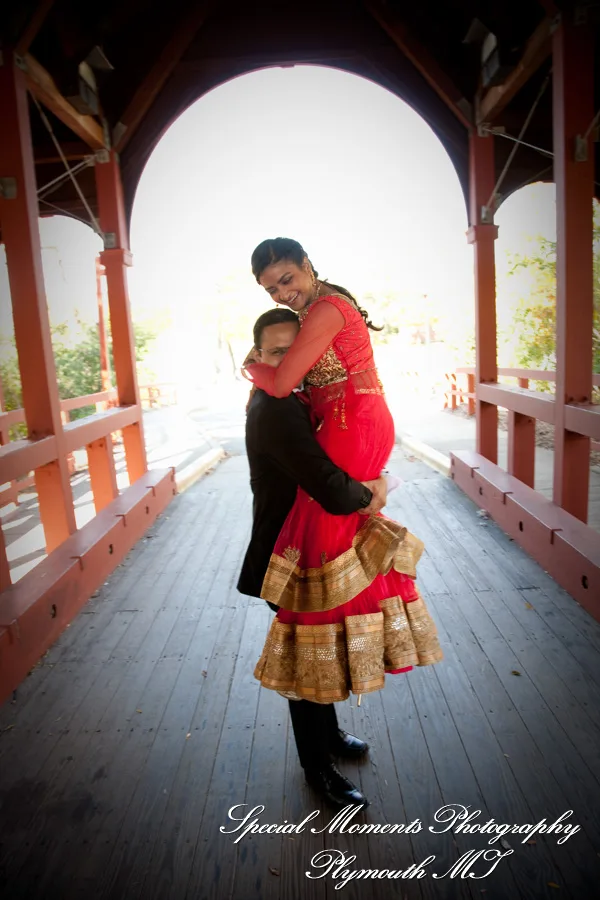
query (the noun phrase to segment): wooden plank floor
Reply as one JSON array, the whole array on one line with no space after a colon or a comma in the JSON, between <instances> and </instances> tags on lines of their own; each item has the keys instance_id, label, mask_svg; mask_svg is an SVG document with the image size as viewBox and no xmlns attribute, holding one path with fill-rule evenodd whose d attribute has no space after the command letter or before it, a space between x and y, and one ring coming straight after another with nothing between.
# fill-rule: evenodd
<instances>
[{"instance_id":1,"label":"wooden plank floor","mask_svg":"<svg viewBox=\"0 0 600 900\"><path fill-rule=\"evenodd\" d=\"M0 895L7 900L45 898L117 898L274 900L332 898L336 881L311 865L313 856L327 847L357 857L346 869L405 869L434 855L421 879L353 879L343 887L343 897L364 900L380 898L570 898L584 900L595 895L600 873L600 627L449 481L396 450L393 468L408 481L390 497L388 512L424 539L428 548L419 568L420 585L437 623L446 656L442 664L388 679L385 691L337 706L342 725L371 742L369 760L340 767L361 785L372 803L358 823L422 823L410 834L304 833L248 835L235 844L226 813L235 803L266 807L260 823L299 823L311 810L322 809L313 825L322 830L333 816L306 787L299 767L285 700L259 687L251 675L272 615L262 601L238 596L234 586L250 529L251 506L245 457L233 457L171 504L146 539L140 542L0 712ZM489 847L489 836L448 831L434 821L435 812L449 803L481 811L475 822L550 823L568 811L580 830L560 845L556 834L509 834ZM486 879L440 877L468 850L513 850ZM480 859L472 869L478 876L493 864Z\"/></svg>"}]
</instances>

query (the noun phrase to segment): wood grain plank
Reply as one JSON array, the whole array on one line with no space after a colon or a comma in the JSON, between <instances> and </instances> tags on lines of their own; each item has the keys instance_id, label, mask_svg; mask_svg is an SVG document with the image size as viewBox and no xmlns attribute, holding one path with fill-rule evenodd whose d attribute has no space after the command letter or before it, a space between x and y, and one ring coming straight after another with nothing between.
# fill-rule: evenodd
<instances>
[{"instance_id":1,"label":"wood grain plank","mask_svg":"<svg viewBox=\"0 0 600 900\"><path fill-rule=\"evenodd\" d=\"M563 795L547 763L546 756L549 746L539 749L481 647L478 636L470 629L455 596L447 596L439 612L447 632L452 634L452 655L459 659L487 720L485 724L480 720L479 735L472 734L469 744L465 718L461 718L460 731L475 769L475 757L484 752L487 765L477 764L476 772L482 789L496 821L523 824L545 818L550 822L573 807L572 797ZM558 883L564 890L568 884L573 896L582 896L589 887L588 878L578 864L582 862L589 867L592 854L584 834L578 834L564 845L557 845L550 837L536 836L535 866L527 867L533 856L512 835L507 841L519 856L512 866L522 896L553 896L553 889L548 887L549 882ZM536 710L531 710L526 721L531 722ZM497 773L489 762L495 758Z\"/></svg>"},{"instance_id":2,"label":"wood grain plank","mask_svg":"<svg viewBox=\"0 0 600 900\"><path fill-rule=\"evenodd\" d=\"M288 702L274 691L260 688L246 788L242 802L246 803L246 811L258 806L265 806L261 821L284 825L284 805L285 765L289 723ZM238 855L235 868L235 876L231 896L233 900L278 900L282 865L283 843L293 836L280 834L255 835L245 847L238 844ZM263 644L274 614L265 602L261 601L252 605L252 615L262 620L259 644Z\"/></svg>"},{"instance_id":3,"label":"wood grain plank","mask_svg":"<svg viewBox=\"0 0 600 900\"><path fill-rule=\"evenodd\" d=\"M469 622L458 610L456 599L451 593L451 586L457 579L456 568L450 559L438 553L435 530L430 516L426 516L416 504L408 504L417 535L426 536L431 557L439 573L449 585L447 593L427 598L438 626L446 660L436 667L436 672L487 805L497 822L519 822L538 821L528 804L515 776L508 767L502 739L514 732L515 722L519 723L518 714L504 693L504 702L494 703L485 693L495 687L493 680L490 685L479 669L465 669L466 664L480 648ZM522 897L552 896L548 883L561 878L554 860L557 851L540 847L540 857L533 862L523 848L507 861ZM540 788L552 803L554 780L546 774ZM525 782L532 767L525 765ZM570 859L565 866L571 871ZM491 668L485 658L482 664ZM427 590L427 581L423 578L423 585ZM467 586L463 579L461 587Z\"/></svg>"},{"instance_id":4,"label":"wood grain plank","mask_svg":"<svg viewBox=\"0 0 600 900\"><path fill-rule=\"evenodd\" d=\"M428 874L419 882L424 900L431 900L470 897L468 882L461 880L454 882L449 879L433 880L433 873L444 874L460 856L458 849L450 833L434 834L430 830L435 812L443 806L443 798L412 694L404 675L389 680L381 697L388 725L391 748L400 785L407 823L411 823L417 820L421 823L421 830L409 836L415 860L418 865L431 856L435 858L426 870Z\"/></svg>"},{"instance_id":5,"label":"wood grain plank","mask_svg":"<svg viewBox=\"0 0 600 900\"><path fill-rule=\"evenodd\" d=\"M367 759L359 768L361 786L371 804L366 813L366 821L370 823L386 824L403 823L408 821L404 805L400 778L394 762L388 723L383 706L381 693L377 692L364 697L359 708L354 700L348 709L352 713L353 733L368 741L370 747ZM371 867L380 869L389 868L405 870L419 861L415 856L410 835L385 833L366 835L369 862ZM412 900L422 900L421 880L408 879L402 883L402 896ZM374 896L383 893L383 888L379 888Z\"/></svg>"},{"instance_id":6,"label":"wood grain plank","mask_svg":"<svg viewBox=\"0 0 600 900\"><path fill-rule=\"evenodd\" d=\"M71 739L67 736L58 752L65 756L65 746L75 762L66 783L60 778L55 788L50 781L51 790L46 800L36 811L36 827L29 833L38 834L38 846L45 846L43 832L49 833L51 843L57 839L52 820L52 810L57 803L62 805L61 790L68 795L70 803L75 805L93 801L93 820L84 830L75 819L69 822L62 835L63 845L67 840L91 842L94 829L102 827L103 816L113 823L116 815L122 810L125 791L115 786L110 776L111 766L115 768L117 777L121 777L118 758L123 745L136 747L135 739L130 739L130 731L139 734L137 709L146 707L147 730L140 736L141 746L150 742L153 726L149 720L160 716L161 703L168 701L170 677L174 677L177 665L167 665L177 654L176 641L188 640L190 635L189 621L181 618L182 611L176 594L166 600L158 594L137 619L136 628L129 629L113 653L113 661L129 663L122 675L121 683L102 718L85 736L80 734L78 744L71 747ZM36 867L28 865L28 874L33 880ZM215 529L215 546L222 546ZM64 871L57 854L56 867ZM48 877L54 867L46 865ZM162 660L162 671L154 671ZM158 686L155 697L153 684ZM96 773L104 773L100 779ZM90 861L89 852L85 858Z\"/></svg>"},{"instance_id":7,"label":"wood grain plank","mask_svg":"<svg viewBox=\"0 0 600 900\"><path fill-rule=\"evenodd\" d=\"M370 741L370 756L359 764L340 761L340 768L363 788L372 805L356 822L380 823L422 819L424 830L412 836L319 834L246 836L237 846L218 830L234 802L267 806L262 822L300 822L313 808L321 811L314 824L323 828L334 815L307 786L298 760L285 701L273 691L261 690L251 675L272 615L262 601L241 597L234 589L251 522L246 459L234 458L176 500L150 540L137 546L47 657L47 664L0 713L0 728L13 724L0 738L0 884L10 897L87 896L179 900L185 896L317 900L337 896L333 880L306 878L313 854L329 845L357 854L351 868L402 868L432 853L441 872L467 850L487 845L480 835L430 833L433 814L444 803L471 804L486 819L519 824L557 816L570 807L583 830L559 847L554 837L537 835L535 845L507 835L514 852L483 884L469 879L358 880L344 888L345 896L373 900L393 892L409 900L449 897L529 900L559 896L580 900L594 895L600 875L600 627L447 479L423 475L423 469L398 453L394 469L413 482L392 493L387 512L427 542L417 579L439 629L445 660L436 666L388 677L385 691L337 706L341 726Z\"/></svg>"}]
</instances>

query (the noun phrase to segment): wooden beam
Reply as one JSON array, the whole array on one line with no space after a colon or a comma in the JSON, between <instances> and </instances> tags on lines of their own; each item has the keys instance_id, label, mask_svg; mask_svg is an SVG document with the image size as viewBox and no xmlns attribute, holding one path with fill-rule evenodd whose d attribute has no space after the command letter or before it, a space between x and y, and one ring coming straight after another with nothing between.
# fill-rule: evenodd
<instances>
[{"instance_id":1,"label":"wooden beam","mask_svg":"<svg viewBox=\"0 0 600 900\"><path fill-rule=\"evenodd\" d=\"M348 61L367 60L364 51L359 52L355 49L341 47L331 50L324 48L313 50L292 50L282 49L278 54L265 52L242 55L206 57L180 62L178 66L178 73L188 74L192 76L205 75L226 75L239 69L244 70L261 69L266 66L274 68L278 67L285 68L303 65L319 65L330 66ZM376 47L370 50L374 56L380 48Z\"/></svg>"},{"instance_id":2,"label":"wooden beam","mask_svg":"<svg viewBox=\"0 0 600 900\"><path fill-rule=\"evenodd\" d=\"M552 50L552 35L555 29L555 21L550 18L545 18L536 29L528 41L521 59L503 84L492 87L479 100L477 111L477 124L488 123L494 120L551 54Z\"/></svg>"},{"instance_id":3,"label":"wooden beam","mask_svg":"<svg viewBox=\"0 0 600 900\"><path fill-rule=\"evenodd\" d=\"M559 4L555 3L554 0L539 0L540 5L546 12L548 16L554 17L560 14L561 10Z\"/></svg>"},{"instance_id":4,"label":"wooden beam","mask_svg":"<svg viewBox=\"0 0 600 900\"><path fill-rule=\"evenodd\" d=\"M469 137L469 213L470 227L466 238L473 246L475 302L475 335L476 351L475 372L476 394L475 412L476 416L476 450L493 463L498 463L498 411L494 401L481 394L480 389L497 382L497 325L495 243L498 233L498 227L485 221L483 211L487 206L494 189L495 177L495 140L493 136L484 137L471 130Z\"/></svg>"},{"instance_id":5,"label":"wooden beam","mask_svg":"<svg viewBox=\"0 0 600 900\"><path fill-rule=\"evenodd\" d=\"M365 6L378 23L415 67L427 82L467 129L471 128L473 124L465 111L461 106L461 101L467 102L461 92L429 52L410 32L404 23L378 0L365 0Z\"/></svg>"},{"instance_id":6,"label":"wooden beam","mask_svg":"<svg viewBox=\"0 0 600 900\"><path fill-rule=\"evenodd\" d=\"M64 444L65 452L69 453L106 437L113 432L124 429L139 422L142 409L136 405L117 407L70 422L64 426Z\"/></svg>"},{"instance_id":7,"label":"wooden beam","mask_svg":"<svg viewBox=\"0 0 600 900\"><path fill-rule=\"evenodd\" d=\"M29 438L33 440L52 436L58 452L54 460L34 467L40 515L48 552L77 529L66 457L61 451L62 428L55 362L44 282L38 219L38 208L28 94L24 73L17 64L12 53L8 51L4 64L0 69L0 107L2 111L4 131L0 147L0 171L9 172L19 187L12 199L0 199L0 221L5 245L16 342L21 380L23 405Z\"/></svg>"},{"instance_id":8,"label":"wooden beam","mask_svg":"<svg viewBox=\"0 0 600 900\"><path fill-rule=\"evenodd\" d=\"M496 383L481 383L476 386L477 398L491 405L498 406L549 424L555 424L555 403L552 394L533 391L515 386Z\"/></svg>"},{"instance_id":9,"label":"wooden beam","mask_svg":"<svg viewBox=\"0 0 600 900\"><path fill-rule=\"evenodd\" d=\"M91 149L86 143L77 141L71 142L61 142L61 149L67 161L80 161L91 154ZM35 161L36 165L41 165L63 163L54 145L49 144L36 149Z\"/></svg>"},{"instance_id":10,"label":"wooden beam","mask_svg":"<svg viewBox=\"0 0 600 900\"><path fill-rule=\"evenodd\" d=\"M24 439L13 441L0 447L0 483L4 483L18 479L37 469L47 465L58 458L58 448L56 436L50 436L39 440Z\"/></svg>"},{"instance_id":11,"label":"wooden beam","mask_svg":"<svg viewBox=\"0 0 600 900\"><path fill-rule=\"evenodd\" d=\"M556 186L556 411L554 435L553 502L586 523L589 507L590 437L598 439L598 416L591 412L592 391L594 308L593 208L595 169L594 153L589 151L580 160L574 151L578 136L584 134L594 116L596 63L594 34L587 24L576 24L572 16L564 16L553 37L553 116L554 179Z\"/></svg>"},{"instance_id":12,"label":"wooden beam","mask_svg":"<svg viewBox=\"0 0 600 900\"><path fill-rule=\"evenodd\" d=\"M25 72L27 86L30 92L58 118L89 146L95 149L101 149L105 147L105 141L102 127L93 117L80 114L59 91L52 77L42 65L27 52L21 59L20 65Z\"/></svg>"},{"instance_id":13,"label":"wooden beam","mask_svg":"<svg viewBox=\"0 0 600 900\"><path fill-rule=\"evenodd\" d=\"M39 0L36 8L26 25L24 30L17 43L14 51L20 56L24 55L28 51L44 23L47 16L54 4L55 0Z\"/></svg>"},{"instance_id":14,"label":"wooden beam","mask_svg":"<svg viewBox=\"0 0 600 900\"><path fill-rule=\"evenodd\" d=\"M115 144L116 151L121 152L147 113L190 44L214 5L214 0L203 0L192 5L192 9L178 22L170 38L161 53L136 91L133 98L120 119L117 128L120 133Z\"/></svg>"},{"instance_id":15,"label":"wooden beam","mask_svg":"<svg viewBox=\"0 0 600 900\"><path fill-rule=\"evenodd\" d=\"M6 547L2 528L0 528L0 594L11 586L12 582L9 565L6 552ZM12 502L7 499L7 502Z\"/></svg>"},{"instance_id":16,"label":"wooden beam","mask_svg":"<svg viewBox=\"0 0 600 900\"><path fill-rule=\"evenodd\" d=\"M587 404L565 404L565 427L569 432L589 437L596 441L600 441L600 406L591 403Z\"/></svg>"}]
</instances>

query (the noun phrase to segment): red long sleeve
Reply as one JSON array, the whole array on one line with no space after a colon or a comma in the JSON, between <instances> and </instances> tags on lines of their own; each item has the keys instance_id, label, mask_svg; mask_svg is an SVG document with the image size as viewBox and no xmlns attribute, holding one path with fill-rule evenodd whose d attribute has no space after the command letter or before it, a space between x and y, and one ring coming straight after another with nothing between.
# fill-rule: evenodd
<instances>
[{"instance_id":1,"label":"red long sleeve","mask_svg":"<svg viewBox=\"0 0 600 900\"><path fill-rule=\"evenodd\" d=\"M324 299L317 302L308 314L297 338L277 368L262 363L247 365L245 369L256 386L272 396L280 398L287 396L297 387L307 373L328 348L345 323L344 316L336 306Z\"/></svg>"}]
</instances>

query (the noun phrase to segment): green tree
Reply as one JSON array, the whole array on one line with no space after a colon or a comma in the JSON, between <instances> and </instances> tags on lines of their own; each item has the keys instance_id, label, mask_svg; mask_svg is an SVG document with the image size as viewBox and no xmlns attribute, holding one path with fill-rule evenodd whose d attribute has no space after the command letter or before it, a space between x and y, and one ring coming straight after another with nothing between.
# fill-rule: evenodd
<instances>
[{"instance_id":1,"label":"green tree","mask_svg":"<svg viewBox=\"0 0 600 900\"><path fill-rule=\"evenodd\" d=\"M59 325L53 329L53 344L60 400L67 399L101 391L102 387L100 359L100 340L98 327L93 325L83 329L84 339L72 346L68 340L68 330ZM134 330L136 349L136 360L139 367L146 359L152 342L156 336L147 326L135 324ZM71 413L72 420L93 413L94 407L85 407ZM107 336L110 371L114 371L112 344L110 331Z\"/></svg>"},{"instance_id":2,"label":"green tree","mask_svg":"<svg viewBox=\"0 0 600 900\"><path fill-rule=\"evenodd\" d=\"M556 243L540 236L537 251L528 256L516 254L511 259L509 274L526 273L529 289L526 295L521 297L514 315L512 331L516 341L517 364L522 368L556 370ZM593 373L600 373L600 206L595 202L593 225L594 258L593 279L594 316L593 329ZM553 391L553 384L539 381L536 388L541 391Z\"/></svg>"},{"instance_id":3,"label":"green tree","mask_svg":"<svg viewBox=\"0 0 600 900\"><path fill-rule=\"evenodd\" d=\"M99 332L96 325L84 326L82 340L73 342L67 325L54 325L51 330L60 400L72 398L102 391ZM21 383L15 339L0 339L0 374L4 396L4 409L8 411L22 407ZM152 328L142 324L134 324L137 367L143 366L156 336ZM95 411L94 405L71 412L71 419L81 418ZM111 339L109 331L108 338L109 366L114 371ZM12 436L22 436L23 429L18 426ZM146 378L151 372L145 371Z\"/></svg>"}]
</instances>

